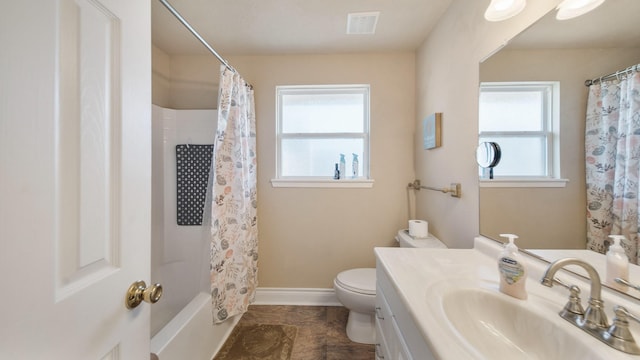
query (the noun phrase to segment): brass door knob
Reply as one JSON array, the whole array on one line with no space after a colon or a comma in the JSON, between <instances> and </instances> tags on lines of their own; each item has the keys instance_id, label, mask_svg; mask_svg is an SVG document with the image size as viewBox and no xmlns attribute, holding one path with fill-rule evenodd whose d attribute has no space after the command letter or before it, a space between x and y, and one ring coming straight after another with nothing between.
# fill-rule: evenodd
<instances>
[{"instance_id":1,"label":"brass door knob","mask_svg":"<svg viewBox=\"0 0 640 360\"><path fill-rule=\"evenodd\" d=\"M125 304L128 309L132 309L140 305L143 301L147 302L151 304L155 303L161 298L163 291L162 285L158 284L153 285L148 287L144 281L140 280L133 283L129 288L126 294L125 300Z\"/></svg>"}]
</instances>

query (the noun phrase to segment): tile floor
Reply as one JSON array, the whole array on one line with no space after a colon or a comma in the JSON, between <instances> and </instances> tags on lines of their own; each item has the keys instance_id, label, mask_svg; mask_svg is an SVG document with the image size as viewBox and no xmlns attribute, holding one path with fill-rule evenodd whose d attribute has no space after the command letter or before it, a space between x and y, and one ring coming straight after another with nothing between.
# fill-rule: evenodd
<instances>
[{"instance_id":1,"label":"tile floor","mask_svg":"<svg viewBox=\"0 0 640 360\"><path fill-rule=\"evenodd\" d=\"M238 324L283 324L294 325L298 327L298 331L291 358L293 360L375 360L375 346L355 343L350 341L346 336L345 327L349 311L344 307L328 306L281 306L251 305Z\"/></svg>"}]
</instances>

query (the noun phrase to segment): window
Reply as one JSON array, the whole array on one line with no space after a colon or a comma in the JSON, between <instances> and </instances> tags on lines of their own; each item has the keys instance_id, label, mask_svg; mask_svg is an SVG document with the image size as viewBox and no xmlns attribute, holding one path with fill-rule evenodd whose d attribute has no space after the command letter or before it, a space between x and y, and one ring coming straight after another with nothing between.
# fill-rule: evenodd
<instances>
[{"instance_id":1,"label":"window","mask_svg":"<svg viewBox=\"0 0 640 360\"><path fill-rule=\"evenodd\" d=\"M335 164L340 162L340 154L345 154L347 176L342 178L349 181L368 180L369 174L369 85L331 85L329 86L277 86L276 91L277 105L276 109L277 127L277 180L294 180L324 182L333 181ZM356 175L351 174L353 154L357 154L359 168Z\"/></svg>"},{"instance_id":2,"label":"window","mask_svg":"<svg viewBox=\"0 0 640 360\"><path fill-rule=\"evenodd\" d=\"M508 83L482 83L480 87L479 116L479 142L491 141L499 144L502 154L501 161L494 169L494 175L497 179L502 178L537 179L551 179L559 177L558 130L559 82L510 82Z\"/></svg>"}]
</instances>

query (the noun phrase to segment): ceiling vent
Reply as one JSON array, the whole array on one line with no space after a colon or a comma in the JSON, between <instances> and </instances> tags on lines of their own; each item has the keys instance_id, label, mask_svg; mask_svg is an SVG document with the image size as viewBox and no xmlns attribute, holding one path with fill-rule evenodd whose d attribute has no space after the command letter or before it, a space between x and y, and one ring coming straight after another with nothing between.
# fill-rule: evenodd
<instances>
[{"instance_id":1,"label":"ceiling vent","mask_svg":"<svg viewBox=\"0 0 640 360\"><path fill-rule=\"evenodd\" d=\"M348 13L347 34L374 34L380 12L364 12L362 13Z\"/></svg>"}]
</instances>

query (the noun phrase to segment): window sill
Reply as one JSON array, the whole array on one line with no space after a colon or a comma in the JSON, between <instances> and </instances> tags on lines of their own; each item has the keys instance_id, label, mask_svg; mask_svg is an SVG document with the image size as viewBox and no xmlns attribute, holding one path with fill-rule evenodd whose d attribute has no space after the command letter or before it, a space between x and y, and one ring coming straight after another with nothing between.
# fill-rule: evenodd
<instances>
[{"instance_id":1,"label":"window sill","mask_svg":"<svg viewBox=\"0 0 640 360\"><path fill-rule=\"evenodd\" d=\"M324 179L272 179L271 181L272 187L277 188L373 188L374 179L346 179L342 180Z\"/></svg>"},{"instance_id":2,"label":"window sill","mask_svg":"<svg viewBox=\"0 0 640 360\"><path fill-rule=\"evenodd\" d=\"M548 179L544 178L536 179L523 179L512 178L510 179L480 179L479 186L489 188L489 187L504 188L559 188L566 187L566 183L570 181L567 179Z\"/></svg>"}]
</instances>

